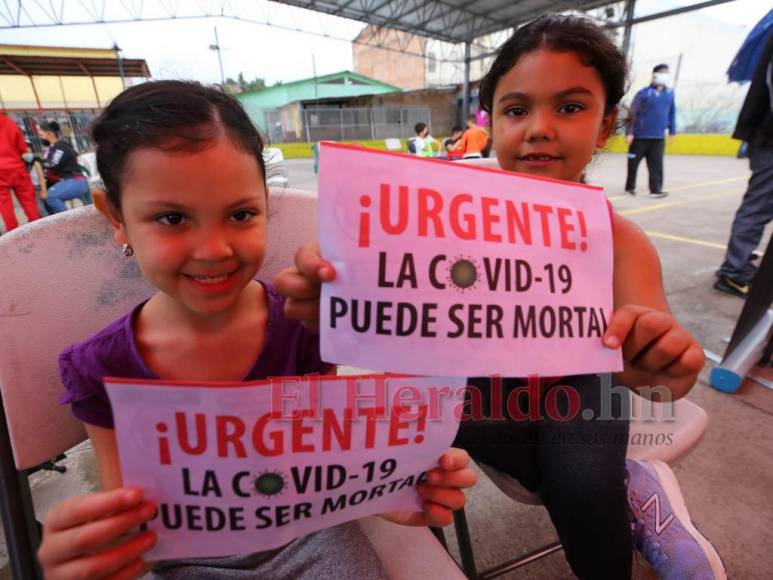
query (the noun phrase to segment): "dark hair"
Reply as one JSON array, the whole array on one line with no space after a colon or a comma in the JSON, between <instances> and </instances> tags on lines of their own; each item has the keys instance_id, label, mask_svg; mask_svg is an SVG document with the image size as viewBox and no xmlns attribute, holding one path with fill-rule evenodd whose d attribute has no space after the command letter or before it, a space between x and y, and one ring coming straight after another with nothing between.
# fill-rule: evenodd
<instances>
[{"instance_id":1,"label":"dark hair","mask_svg":"<svg viewBox=\"0 0 773 580\"><path fill-rule=\"evenodd\" d=\"M667 71L670 69L669 68L668 64L663 63L656 65L653 69L653 73L655 73L663 71Z\"/></svg>"},{"instance_id":2,"label":"dark hair","mask_svg":"<svg viewBox=\"0 0 773 580\"><path fill-rule=\"evenodd\" d=\"M499 50L496 58L490 69L481 81L479 96L481 108L491 114L493 106L493 95L500 78L516 65L521 56L543 47L558 52L573 52L578 54L585 65L595 68L600 74L606 93L605 113L611 112L626 92L628 67L624 56L604 31L590 19L570 15L546 14L517 29Z\"/></svg>"},{"instance_id":3,"label":"dark hair","mask_svg":"<svg viewBox=\"0 0 773 580\"><path fill-rule=\"evenodd\" d=\"M197 151L205 148L224 133L238 149L254 156L265 183L265 165L263 157L263 141L240 103L219 89L191 81L164 80L148 82L131 87L117 96L96 119L91 130L93 138L97 145L97 166L111 206L120 210L121 186L130 154L137 149L154 148L170 152Z\"/></svg>"},{"instance_id":4,"label":"dark hair","mask_svg":"<svg viewBox=\"0 0 773 580\"><path fill-rule=\"evenodd\" d=\"M41 129L44 131L54 133L58 137L61 133L61 127L57 121L49 121L41 125Z\"/></svg>"},{"instance_id":5,"label":"dark hair","mask_svg":"<svg viewBox=\"0 0 773 580\"><path fill-rule=\"evenodd\" d=\"M462 127L458 125L456 125L452 127L452 133L459 132L463 131Z\"/></svg>"},{"instance_id":6,"label":"dark hair","mask_svg":"<svg viewBox=\"0 0 773 580\"><path fill-rule=\"evenodd\" d=\"M414 128L416 134L418 134L422 132L427 128L426 124L422 122L417 122Z\"/></svg>"}]
</instances>

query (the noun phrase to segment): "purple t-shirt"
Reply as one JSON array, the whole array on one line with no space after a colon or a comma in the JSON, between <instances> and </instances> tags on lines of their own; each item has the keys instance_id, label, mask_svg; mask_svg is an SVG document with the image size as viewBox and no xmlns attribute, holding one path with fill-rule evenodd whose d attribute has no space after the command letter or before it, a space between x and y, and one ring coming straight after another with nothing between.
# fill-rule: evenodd
<instances>
[{"instance_id":1,"label":"purple t-shirt","mask_svg":"<svg viewBox=\"0 0 773 580\"><path fill-rule=\"evenodd\" d=\"M60 377L67 391L60 400L60 404L71 404L73 414L83 422L107 428L113 428L113 414L102 380L106 376L126 378L155 379L160 378L147 367L139 353L135 339L132 321L145 302L134 307L131 311L89 339L68 347L59 356ZM321 360L319 352L319 336L311 333L298 324L285 318L283 312L284 298L277 295L271 287L264 284L269 306L268 324L263 348L252 368L243 380L248 381L280 376L291 376L327 372L331 366Z\"/></svg>"}]
</instances>

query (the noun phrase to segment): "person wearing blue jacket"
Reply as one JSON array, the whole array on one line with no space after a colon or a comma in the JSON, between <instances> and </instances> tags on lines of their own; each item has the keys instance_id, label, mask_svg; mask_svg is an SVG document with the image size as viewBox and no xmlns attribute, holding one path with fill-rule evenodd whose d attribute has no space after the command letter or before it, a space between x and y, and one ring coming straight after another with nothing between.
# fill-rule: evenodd
<instances>
[{"instance_id":1,"label":"person wearing blue jacket","mask_svg":"<svg viewBox=\"0 0 773 580\"><path fill-rule=\"evenodd\" d=\"M625 189L628 193L635 195L637 170L641 160L646 157L649 176L650 198L658 198L669 195L662 190L663 178L663 160L665 145L665 133L667 129L672 139L676 132L674 92L668 88L669 80L669 69L667 64L660 64L654 67L652 81L650 85L637 92L631 106L631 118L626 127L626 140L629 146L627 179Z\"/></svg>"}]
</instances>

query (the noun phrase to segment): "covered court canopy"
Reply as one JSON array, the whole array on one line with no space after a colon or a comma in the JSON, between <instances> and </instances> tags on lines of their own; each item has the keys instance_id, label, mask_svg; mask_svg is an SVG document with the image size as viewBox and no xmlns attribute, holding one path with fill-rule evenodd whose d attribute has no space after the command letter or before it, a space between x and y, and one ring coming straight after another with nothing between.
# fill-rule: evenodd
<instances>
[{"instance_id":1,"label":"covered court canopy","mask_svg":"<svg viewBox=\"0 0 773 580\"><path fill-rule=\"evenodd\" d=\"M170 0L61 0L57 2L34 0L0 0L0 29L184 19L208 17L229 18L319 34L319 31L305 30L272 19L272 7L281 4L366 23L382 29L392 29L465 46L465 94L469 94L469 70L472 43L484 36L516 27L546 12L583 11L619 4L621 0L279 0L202 0L194 2L179 2ZM667 11L635 17L636 0L623 0L623 14L611 13L606 25L611 28L624 27L623 50L628 51L631 27L636 24L733 1L729 0L702 0ZM381 44L380 35L373 35L365 44L391 49ZM491 54L484 51L473 58L481 58Z\"/></svg>"}]
</instances>

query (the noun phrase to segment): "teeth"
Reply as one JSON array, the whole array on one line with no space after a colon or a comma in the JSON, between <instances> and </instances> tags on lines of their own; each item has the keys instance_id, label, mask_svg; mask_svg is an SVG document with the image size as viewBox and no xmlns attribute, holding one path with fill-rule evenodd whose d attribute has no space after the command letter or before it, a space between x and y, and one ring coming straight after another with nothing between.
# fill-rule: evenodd
<instances>
[{"instance_id":1,"label":"teeth","mask_svg":"<svg viewBox=\"0 0 773 580\"><path fill-rule=\"evenodd\" d=\"M216 284L224 281L228 278L228 274L224 275L216 276L190 276L197 281L204 284Z\"/></svg>"}]
</instances>

